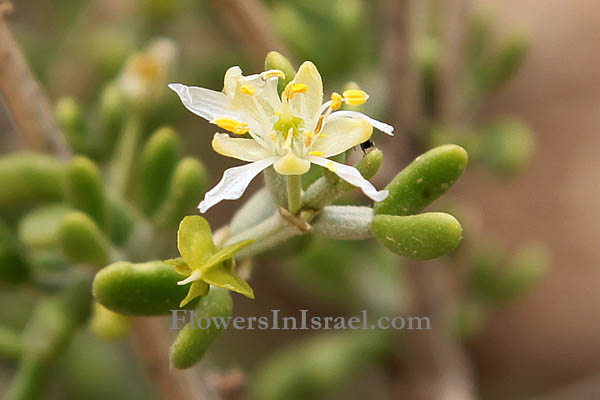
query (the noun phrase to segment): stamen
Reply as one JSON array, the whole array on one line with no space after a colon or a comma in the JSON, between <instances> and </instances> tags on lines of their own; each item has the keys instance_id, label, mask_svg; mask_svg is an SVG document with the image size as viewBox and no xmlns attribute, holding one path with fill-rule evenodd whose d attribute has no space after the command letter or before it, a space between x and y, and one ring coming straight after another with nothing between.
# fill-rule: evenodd
<instances>
[{"instance_id":1,"label":"stamen","mask_svg":"<svg viewBox=\"0 0 600 400\"><path fill-rule=\"evenodd\" d=\"M261 77L265 80L267 80L271 78L276 77L280 79L285 79L285 75L283 71L274 69L273 70L263 71L265 72L261 73Z\"/></svg>"},{"instance_id":2,"label":"stamen","mask_svg":"<svg viewBox=\"0 0 600 400\"><path fill-rule=\"evenodd\" d=\"M338 110L341 106L343 100L342 96L338 93L337 92L333 92L331 95L331 100L332 102L330 106L333 111Z\"/></svg>"},{"instance_id":3,"label":"stamen","mask_svg":"<svg viewBox=\"0 0 600 400\"><path fill-rule=\"evenodd\" d=\"M321 151L312 151L308 152L309 155L318 156L322 156L323 154L323 152Z\"/></svg>"},{"instance_id":4,"label":"stamen","mask_svg":"<svg viewBox=\"0 0 600 400\"><path fill-rule=\"evenodd\" d=\"M307 85L300 83L290 83L286 86L285 91L285 95L288 99L292 99L296 93L305 93L308 89Z\"/></svg>"},{"instance_id":5,"label":"stamen","mask_svg":"<svg viewBox=\"0 0 600 400\"><path fill-rule=\"evenodd\" d=\"M238 135L242 135L248 133L249 129L248 124L234 120L230 118L218 118L210 121L221 128L231 132Z\"/></svg>"},{"instance_id":6,"label":"stamen","mask_svg":"<svg viewBox=\"0 0 600 400\"><path fill-rule=\"evenodd\" d=\"M305 131L304 133L305 137L304 139L304 143L306 147L310 146L311 142L312 144L313 136L313 132L309 131Z\"/></svg>"},{"instance_id":7,"label":"stamen","mask_svg":"<svg viewBox=\"0 0 600 400\"><path fill-rule=\"evenodd\" d=\"M327 165L328 170L335 173L335 169L333 165L333 163L331 160Z\"/></svg>"},{"instance_id":8,"label":"stamen","mask_svg":"<svg viewBox=\"0 0 600 400\"><path fill-rule=\"evenodd\" d=\"M369 97L367 93L361 90L355 89L350 89L352 90L347 90L343 92L344 101L349 105L355 106L357 105L361 105L365 103Z\"/></svg>"},{"instance_id":9,"label":"stamen","mask_svg":"<svg viewBox=\"0 0 600 400\"><path fill-rule=\"evenodd\" d=\"M252 86L248 85L242 85L241 87L241 91L244 93L249 95L252 96L254 95L256 91Z\"/></svg>"},{"instance_id":10,"label":"stamen","mask_svg":"<svg viewBox=\"0 0 600 400\"><path fill-rule=\"evenodd\" d=\"M326 134L321 134L320 133L319 138L323 138L327 136Z\"/></svg>"},{"instance_id":11,"label":"stamen","mask_svg":"<svg viewBox=\"0 0 600 400\"><path fill-rule=\"evenodd\" d=\"M314 132L315 134L319 134L323 126L323 123L324 117L322 114L319 118L317 125Z\"/></svg>"}]
</instances>

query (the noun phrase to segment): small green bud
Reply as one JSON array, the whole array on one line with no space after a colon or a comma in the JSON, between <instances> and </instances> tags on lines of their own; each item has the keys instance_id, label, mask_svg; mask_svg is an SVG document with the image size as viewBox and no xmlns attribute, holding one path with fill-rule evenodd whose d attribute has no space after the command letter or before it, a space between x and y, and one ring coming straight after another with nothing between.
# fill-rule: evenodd
<instances>
[{"instance_id":1,"label":"small green bud","mask_svg":"<svg viewBox=\"0 0 600 400\"><path fill-rule=\"evenodd\" d=\"M129 333L131 326L131 321L130 317L111 311L98 303L94 303L94 310L90 324L90 328L94 334L103 339L109 341L121 339Z\"/></svg>"},{"instance_id":2,"label":"small green bud","mask_svg":"<svg viewBox=\"0 0 600 400\"><path fill-rule=\"evenodd\" d=\"M382 163L383 159L383 154L381 150L377 148L372 148L355 166L361 174L365 179L370 179L374 177L378 171ZM340 179L338 182L337 186L339 190L344 191L355 189L355 187L345 181Z\"/></svg>"},{"instance_id":3,"label":"small green bud","mask_svg":"<svg viewBox=\"0 0 600 400\"><path fill-rule=\"evenodd\" d=\"M104 228L106 223L105 194L101 173L95 163L87 158L79 156L73 159L67 167L65 183L66 193L67 200L73 208L83 211L91 217L100 228Z\"/></svg>"},{"instance_id":4,"label":"small green bud","mask_svg":"<svg viewBox=\"0 0 600 400\"><path fill-rule=\"evenodd\" d=\"M280 78L278 82L278 93L281 95L286 86L290 81L294 79L296 72L293 66L289 60L284 56L280 53L276 51L272 51L267 54L265 61L265 70L277 69L283 72L286 78Z\"/></svg>"},{"instance_id":5,"label":"small green bud","mask_svg":"<svg viewBox=\"0 0 600 400\"><path fill-rule=\"evenodd\" d=\"M58 239L63 252L70 261L77 263L89 263L98 266L104 265L108 262L109 256L109 247L107 242L100 230L93 220L85 214L81 212L75 211L67 214L64 218L59 231Z\"/></svg>"},{"instance_id":6,"label":"small green bud","mask_svg":"<svg viewBox=\"0 0 600 400\"><path fill-rule=\"evenodd\" d=\"M527 54L529 48L530 42L529 38L525 35L521 34L512 34L502 45L497 55L488 70L484 84L486 89L490 91L499 88L510 79L523 63Z\"/></svg>"},{"instance_id":7,"label":"small green bud","mask_svg":"<svg viewBox=\"0 0 600 400\"><path fill-rule=\"evenodd\" d=\"M178 163L174 173L169 187L167 196L163 203L156 213L153 218L154 223L160 227L167 227L177 225L182 218L195 206L205 190L206 186L206 174L204 166L196 159L189 157L183 159Z\"/></svg>"},{"instance_id":8,"label":"small green bud","mask_svg":"<svg viewBox=\"0 0 600 400\"><path fill-rule=\"evenodd\" d=\"M96 274L93 284L93 291L96 301L112 311L126 315L136 315L140 316L163 315L169 314L171 310L180 309L179 304L186 295L190 287L177 285L178 281L182 280L182 276L177 273L174 267L158 261L148 262L149 263L135 264L128 262L118 262L105 267ZM192 308L197 302L193 301L185 308Z\"/></svg>"},{"instance_id":9,"label":"small green bud","mask_svg":"<svg viewBox=\"0 0 600 400\"><path fill-rule=\"evenodd\" d=\"M486 129L481 137L481 158L493 171L502 176L509 176L516 173L524 168L532 158L535 151L535 143L533 134L526 125L518 121L512 120L501 120L494 123Z\"/></svg>"},{"instance_id":10,"label":"small green bud","mask_svg":"<svg viewBox=\"0 0 600 400\"><path fill-rule=\"evenodd\" d=\"M36 202L53 201L63 199L63 181L64 167L58 159L46 155L34 153L15 153L10 155L0 158L0 182L2 182L2 190L0 190L0 209L6 212L10 208L21 208Z\"/></svg>"},{"instance_id":11,"label":"small green bud","mask_svg":"<svg viewBox=\"0 0 600 400\"><path fill-rule=\"evenodd\" d=\"M74 98L64 98L58 101L55 111L58 123L64 133L69 144L74 151L78 153L86 153L88 146L87 140L88 140L87 130L84 117L79 104Z\"/></svg>"},{"instance_id":12,"label":"small green bud","mask_svg":"<svg viewBox=\"0 0 600 400\"><path fill-rule=\"evenodd\" d=\"M215 319L222 318L230 318L232 311L232 300L228 291L222 288L212 287L207 295L202 298L194 312L192 329L189 322L178 334L170 349L170 358L172 365L176 368L181 369L190 368L200 360L216 338L220 335L223 330L223 326L216 326Z\"/></svg>"},{"instance_id":13,"label":"small green bud","mask_svg":"<svg viewBox=\"0 0 600 400\"><path fill-rule=\"evenodd\" d=\"M492 303L504 303L512 301L532 287L546 271L549 263L549 258L545 248L535 245L527 245L522 247L511 257L507 259L504 253L497 247L486 245L478 249L473 258L473 267L471 271L471 282L477 294L483 299Z\"/></svg>"},{"instance_id":14,"label":"small green bud","mask_svg":"<svg viewBox=\"0 0 600 400\"><path fill-rule=\"evenodd\" d=\"M139 199L140 206L143 212L150 216L156 210L167 195L167 188L179 159L179 154L180 146L179 139L174 130L168 127L164 127L157 130L150 138L143 149L140 162L140 176Z\"/></svg>"},{"instance_id":15,"label":"small green bud","mask_svg":"<svg viewBox=\"0 0 600 400\"><path fill-rule=\"evenodd\" d=\"M394 253L410 258L424 260L436 258L446 254L454 250L462 238L462 228L459 222L450 214L436 212L408 216L376 215L373 219L371 228L375 236L380 243Z\"/></svg>"},{"instance_id":16,"label":"small green bud","mask_svg":"<svg viewBox=\"0 0 600 400\"><path fill-rule=\"evenodd\" d=\"M389 195L384 201L375 203L374 208L376 214L399 215L412 215L422 210L448 190L462 174L466 167L468 159L468 153L462 148L455 145L443 145L430 150L418 157L395 177L386 187L389 191Z\"/></svg>"},{"instance_id":17,"label":"small green bud","mask_svg":"<svg viewBox=\"0 0 600 400\"><path fill-rule=\"evenodd\" d=\"M19 221L18 234L19 240L25 245L30 248L46 248L54 246L57 242L59 229L66 215L70 210L68 206L63 203L55 203L57 204L45 205L37 208L28 213L26 216Z\"/></svg>"}]
</instances>

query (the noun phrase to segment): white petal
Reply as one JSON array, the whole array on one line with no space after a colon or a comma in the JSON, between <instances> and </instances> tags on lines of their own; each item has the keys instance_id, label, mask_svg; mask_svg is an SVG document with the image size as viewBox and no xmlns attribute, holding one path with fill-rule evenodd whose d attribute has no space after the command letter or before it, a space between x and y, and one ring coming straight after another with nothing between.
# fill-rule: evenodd
<instances>
[{"instance_id":1,"label":"white petal","mask_svg":"<svg viewBox=\"0 0 600 400\"><path fill-rule=\"evenodd\" d=\"M215 133L212 143L213 149L218 153L225 156L247 161L255 161L271 157L273 156L269 151L257 143L254 139L242 138L231 138L228 134L220 133Z\"/></svg>"},{"instance_id":2,"label":"white petal","mask_svg":"<svg viewBox=\"0 0 600 400\"><path fill-rule=\"evenodd\" d=\"M263 170L273 164L275 157L258 161L248 164L228 169L225 171L221 180L218 184L205 194L205 198L198 206L201 212L203 213L216 204L223 200L234 200L240 198L252 180L257 175Z\"/></svg>"},{"instance_id":3,"label":"white petal","mask_svg":"<svg viewBox=\"0 0 600 400\"><path fill-rule=\"evenodd\" d=\"M308 159L313 163L330 169L342 179L355 186L359 187L365 195L375 201L383 201L389 194L388 190L384 190L378 191L369 181L362 177L359 171L354 167L332 161L321 157L309 156Z\"/></svg>"},{"instance_id":4,"label":"white petal","mask_svg":"<svg viewBox=\"0 0 600 400\"><path fill-rule=\"evenodd\" d=\"M290 102L293 110L301 116L308 120L312 120L318 112L323 102L323 86L321 77L316 67L312 62L306 61L300 67L294 79L295 83L305 84L307 87L307 92L296 94Z\"/></svg>"},{"instance_id":5,"label":"white petal","mask_svg":"<svg viewBox=\"0 0 600 400\"><path fill-rule=\"evenodd\" d=\"M228 109L229 101L226 95L220 92L198 87L191 87L181 84L172 83L167 86L177 93L185 107L192 112L210 121L215 119L224 117L235 119L239 117L232 111Z\"/></svg>"},{"instance_id":6,"label":"white petal","mask_svg":"<svg viewBox=\"0 0 600 400\"><path fill-rule=\"evenodd\" d=\"M370 123L360 118L337 118L333 120L326 122L321 133L324 137L317 136L313 145L310 150L322 152L321 156L325 158L339 154L366 141L371 137L373 129Z\"/></svg>"},{"instance_id":7,"label":"white petal","mask_svg":"<svg viewBox=\"0 0 600 400\"><path fill-rule=\"evenodd\" d=\"M243 76L241 68L238 66L233 66L228 69L225 74L224 79L224 83L223 92L229 96L233 96L235 90L237 85L237 81Z\"/></svg>"},{"instance_id":8,"label":"white petal","mask_svg":"<svg viewBox=\"0 0 600 400\"><path fill-rule=\"evenodd\" d=\"M373 119L362 113L354 111L336 111L330 115L330 119L334 118L345 117L358 117L363 119L370 123L374 127L379 130L389 135L393 136L394 127L390 125L380 121Z\"/></svg>"}]
</instances>

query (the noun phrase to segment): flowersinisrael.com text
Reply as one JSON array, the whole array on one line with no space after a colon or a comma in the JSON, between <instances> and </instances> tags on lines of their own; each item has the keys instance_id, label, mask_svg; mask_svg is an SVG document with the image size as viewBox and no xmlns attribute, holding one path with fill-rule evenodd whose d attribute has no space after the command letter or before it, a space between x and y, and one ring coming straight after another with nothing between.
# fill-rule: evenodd
<instances>
[{"instance_id":1,"label":"flowersinisrael.com text","mask_svg":"<svg viewBox=\"0 0 600 400\"><path fill-rule=\"evenodd\" d=\"M193 311L179 310L171 310L172 318L171 329L178 330L189 324L190 329L207 329L211 328L245 330L357 330L391 329L402 330L427 330L431 329L430 317L420 317L382 316L373 320L369 319L367 310L362 310L360 316L344 317L333 317L309 316L309 310L299 310L300 316L280 316L280 310L270 310L271 314L267 316L251 317L197 317Z\"/></svg>"}]
</instances>

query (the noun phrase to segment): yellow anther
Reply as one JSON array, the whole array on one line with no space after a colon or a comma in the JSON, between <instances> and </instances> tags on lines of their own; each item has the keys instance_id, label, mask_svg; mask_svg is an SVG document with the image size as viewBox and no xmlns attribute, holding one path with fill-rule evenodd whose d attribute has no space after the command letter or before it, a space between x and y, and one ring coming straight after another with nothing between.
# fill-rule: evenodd
<instances>
[{"instance_id":1,"label":"yellow anther","mask_svg":"<svg viewBox=\"0 0 600 400\"><path fill-rule=\"evenodd\" d=\"M323 154L323 152L321 151L311 151L307 154L315 156L322 156Z\"/></svg>"},{"instance_id":2,"label":"yellow anther","mask_svg":"<svg viewBox=\"0 0 600 400\"><path fill-rule=\"evenodd\" d=\"M326 134L321 134L320 133L319 138L323 138L326 137Z\"/></svg>"},{"instance_id":3,"label":"yellow anther","mask_svg":"<svg viewBox=\"0 0 600 400\"><path fill-rule=\"evenodd\" d=\"M242 85L240 89L241 89L242 92L251 96L253 96L254 95L256 91L252 86L248 85Z\"/></svg>"},{"instance_id":4,"label":"yellow anther","mask_svg":"<svg viewBox=\"0 0 600 400\"><path fill-rule=\"evenodd\" d=\"M361 105L365 103L369 97L367 93L361 90L355 89L350 89L352 90L347 90L343 92L344 101L349 105L357 106L355 105Z\"/></svg>"},{"instance_id":5,"label":"yellow anther","mask_svg":"<svg viewBox=\"0 0 600 400\"><path fill-rule=\"evenodd\" d=\"M221 128L231 132L238 135L243 135L249 131L248 124L234 120L230 118L218 118L212 121L213 123Z\"/></svg>"},{"instance_id":6,"label":"yellow anther","mask_svg":"<svg viewBox=\"0 0 600 400\"><path fill-rule=\"evenodd\" d=\"M331 106L330 106L333 111L338 110L341 106L343 98L342 97L339 93L335 92L334 91L331 95L331 102L332 100Z\"/></svg>"},{"instance_id":7,"label":"yellow anther","mask_svg":"<svg viewBox=\"0 0 600 400\"><path fill-rule=\"evenodd\" d=\"M276 77L280 79L284 79L285 77L285 75L283 71L278 70L274 69L275 70L269 70L262 73L261 76L264 80L267 80L271 78Z\"/></svg>"},{"instance_id":8,"label":"yellow anther","mask_svg":"<svg viewBox=\"0 0 600 400\"><path fill-rule=\"evenodd\" d=\"M317 125L314 132L315 134L319 134L323 126L323 123L324 117L325 116L321 115L318 120Z\"/></svg>"},{"instance_id":9,"label":"yellow anther","mask_svg":"<svg viewBox=\"0 0 600 400\"><path fill-rule=\"evenodd\" d=\"M311 142L312 144L313 136L313 132L309 131L305 131L304 134L304 143L306 147L310 146Z\"/></svg>"},{"instance_id":10,"label":"yellow anther","mask_svg":"<svg viewBox=\"0 0 600 400\"><path fill-rule=\"evenodd\" d=\"M149 80L157 79L161 72L161 66L154 57L148 56L140 56L132 60L132 67L135 72L144 79Z\"/></svg>"},{"instance_id":11,"label":"yellow anther","mask_svg":"<svg viewBox=\"0 0 600 400\"><path fill-rule=\"evenodd\" d=\"M277 142L277 134L275 132L271 132L270 136L271 140L275 143Z\"/></svg>"},{"instance_id":12,"label":"yellow anther","mask_svg":"<svg viewBox=\"0 0 600 400\"><path fill-rule=\"evenodd\" d=\"M334 169L333 162L331 161L327 164L326 168L327 167L329 171L334 172L335 172L335 167Z\"/></svg>"},{"instance_id":13,"label":"yellow anther","mask_svg":"<svg viewBox=\"0 0 600 400\"><path fill-rule=\"evenodd\" d=\"M296 93L305 93L308 89L307 85L300 83L290 83L286 86L285 91L285 95L288 99L292 99Z\"/></svg>"}]
</instances>

